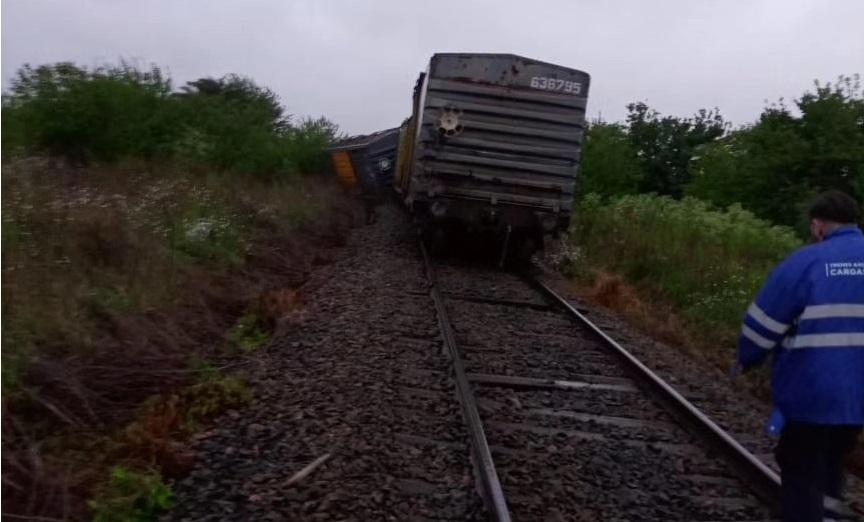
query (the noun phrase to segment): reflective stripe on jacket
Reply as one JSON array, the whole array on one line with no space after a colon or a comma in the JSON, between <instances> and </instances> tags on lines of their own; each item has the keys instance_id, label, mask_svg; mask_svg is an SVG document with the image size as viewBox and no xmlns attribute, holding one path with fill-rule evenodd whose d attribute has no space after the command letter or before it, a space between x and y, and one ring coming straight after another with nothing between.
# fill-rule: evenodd
<instances>
[{"instance_id":1,"label":"reflective stripe on jacket","mask_svg":"<svg viewBox=\"0 0 864 522\"><path fill-rule=\"evenodd\" d=\"M745 315L738 344L738 359L745 368L761 364L773 352L772 388L774 403L788 420L818 424L864 425L864 236L858 227L848 225L829 234L824 241L802 248L791 255L773 271Z\"/></svg>"}]
</instances>

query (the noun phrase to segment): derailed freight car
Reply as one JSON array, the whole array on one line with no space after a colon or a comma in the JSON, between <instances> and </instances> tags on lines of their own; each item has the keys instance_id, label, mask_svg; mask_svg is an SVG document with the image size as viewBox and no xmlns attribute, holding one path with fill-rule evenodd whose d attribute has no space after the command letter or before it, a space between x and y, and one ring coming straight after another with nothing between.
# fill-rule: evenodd
<instances>
[{"instance_id":1,"label":"derailed freight car","mask_svg":"<svg viewBox=\"0 0 864 522\"><path fill-rule=\"evenodd\" d=\"M575 193L590 77L584 72L509 54L435 54L415 86L412 116L401 127L395 187L425 230L432 230L449 223L473 231L493 232L500 240L501 252L523 258L542 245L544 234L555 234L568 226Z\"/></svg>"},{"instance_id":2,"label":"derailed freight car","mask_svg":"<svg viewBox=\"0 0 864 522\"><path fill-rule=\"evenodd\" d=\"M356 136L340 140L326 149L331 158L333 170L340 183L345 187L353 191L363 200L366 213L366 223L371 225L376 219L376 207L382 202L392 185L396 162L396 152L399 136L399 128L393 128L367 135Z\"/></svg>"},{"instance_id":3,"label":"derailed freight car","mask_svg":"<svg viewBox=\"0 0 864 522\"><path fill-rule=\"evenodd\" d=\"M384 193L392 185L396 162L396 153L399 137L400 128L392 128L366 135L354 136L340 140L325 149L330 155L333 169L340 183L345 187L356 188L362 192Z\"/></svg>"}]
</instances>

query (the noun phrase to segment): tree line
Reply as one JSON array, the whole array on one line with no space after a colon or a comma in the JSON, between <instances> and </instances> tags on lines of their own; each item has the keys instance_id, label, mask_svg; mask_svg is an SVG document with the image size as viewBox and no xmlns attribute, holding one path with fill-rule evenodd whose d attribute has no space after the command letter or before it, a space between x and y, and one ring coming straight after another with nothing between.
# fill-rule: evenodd
<instances>
[{"instance_id":1,"label":"tree line","mask_svg":"<svg viewBox=\"0 0 864 522\"><path fill-rule=\"evenodd\" d=\"M580 194L595 193L607 198L631 194L652 193L677 199L691 195L722 209L738 203L757 216L777 224L794 227L803 234L806 229L805 207L815 194L831 188L845 191L860 201L864 196L864 92L858 75L825 84L815 83L813 90L806 92L793 102L795 111L782 100L765 107L756 122L733 129L717 110L701 110L691 117L663 116L643 102L629 104L626 121L614 123L594 121L586 132L582 160Z\"/></svg>"},{"instance_id":2,"label":"tree line","mask_svg":"<svg viewBox=\"0 0 864 522\"><path fill-rule=\"evenodd\" d=\"M25 65L19 69L3 96L2 114L3 148L6 155L46 154L66 157L71 163L80 165L95 161L113 161L129 157L157 160L169 158L220 169L265 176L291 172L316 172L322 169L326 160L322 148L337 135L338 127L324 117L295 122L285 110L276 94L250 79L232 74L217 78L201 78L174 89L171 79L155 66L145 70L123 62L89 70L69 62L35 66Z\"/></svg>"}]
</instances>

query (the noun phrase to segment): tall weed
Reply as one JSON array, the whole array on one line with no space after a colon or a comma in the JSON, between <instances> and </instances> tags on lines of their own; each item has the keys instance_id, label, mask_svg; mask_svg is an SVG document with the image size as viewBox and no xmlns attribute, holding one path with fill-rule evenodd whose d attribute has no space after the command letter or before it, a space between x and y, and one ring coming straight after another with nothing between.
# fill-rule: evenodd
<instances>
[{"instance_id":1,"label":"tall weed","mask_svg":"<svg viewBox=\"0 0 864 522\"><path fill-rule=\"evenodd\" d=\"M599 267L620 274L627 280L674 304L688 321L712 329L735 329L743 312L771 269L801 243L791 229L772 225L734 204L722 212L695 198L685 198L679 201L654 195L634 195L621 197L607 202L595 195L588 195L576 208L572 236L579 258L568 268L584 275L592 268Z\"/></svg>"}]
</instances>

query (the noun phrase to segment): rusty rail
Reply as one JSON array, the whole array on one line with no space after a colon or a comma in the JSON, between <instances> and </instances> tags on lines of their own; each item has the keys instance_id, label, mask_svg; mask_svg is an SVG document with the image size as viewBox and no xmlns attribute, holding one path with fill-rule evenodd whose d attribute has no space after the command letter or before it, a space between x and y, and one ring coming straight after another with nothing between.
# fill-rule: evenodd
<instances>
[{"instance_id":1,"label":"rusty rail","mask_svg":"<svg viewBox=\"0 0 864 522\"><path fill-rule=\"evenodd\" d=\"M511 518L507 504L486 437L469 380L466 375L458 347L455 341L443 298L437 284L434 269L424 244L421 240L420 245L424 261L427 278L430 283L430 295L434 303L439 326L444 343L451 361L457 396L469 431L474 462L475 472L478 477L482 495L491 520L497 522L510 522Z\"/></svg>"}]
</instances>

